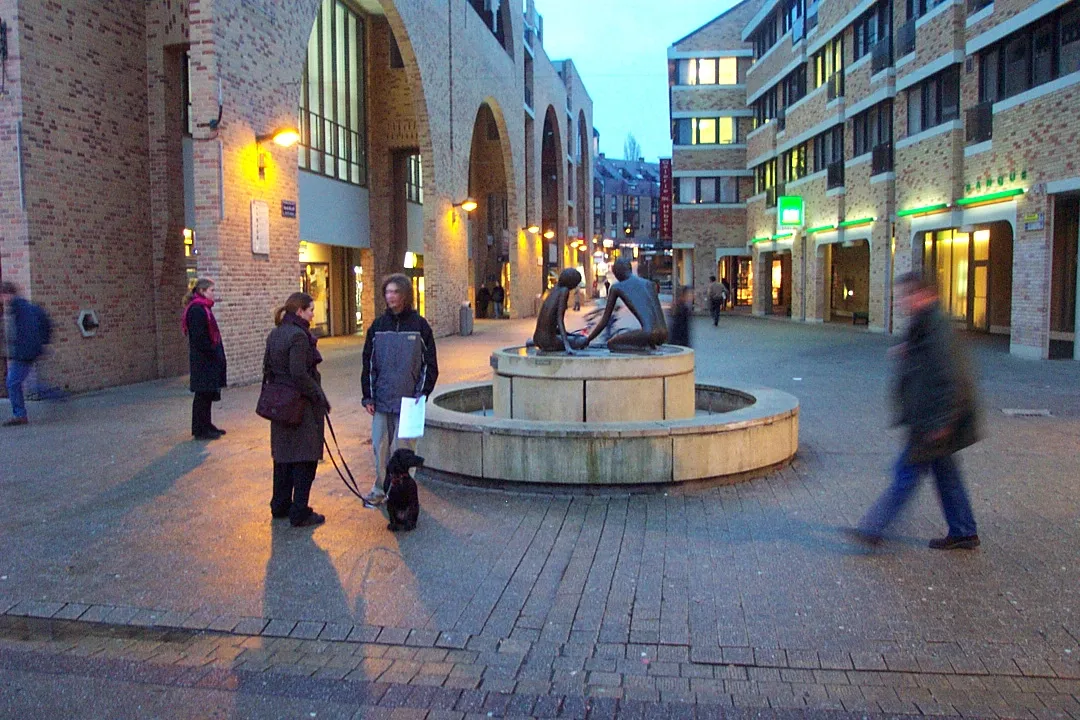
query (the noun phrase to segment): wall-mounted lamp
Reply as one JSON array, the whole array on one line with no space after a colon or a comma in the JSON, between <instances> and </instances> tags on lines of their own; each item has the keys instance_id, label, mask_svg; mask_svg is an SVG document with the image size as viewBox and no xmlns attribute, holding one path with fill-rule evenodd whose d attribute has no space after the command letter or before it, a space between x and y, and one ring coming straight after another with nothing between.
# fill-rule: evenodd
<instances>
[{"instance_id":1,"label":"wall-mounted lamp","mask_svg":"<svg viewBox=\"0 0 1080 720\"><path fill-rule=\"evenodd\" d=\"M455 203L454 207L459 207L467 213L471 213L478 208L478 204L476 200L471 197L469 197L459 203Z\"/></svg>"},{"instance_id":2,"label":"wall-mounted lamp","mask_svg":"<svg viewBox=\"0 0 1080 720\"><path fill-rule=\"evenodd\" d=\"M543 233L543 237L550 240L555 238L556 234L554 230L549 229Z\"/></svg>"},{"instance_id":3,"label":"wall-mounted lamp","mask_svg":"<svg viewBox=\"0 0 1080 720\"><path fill-rule=\"evenodd\" d=\"M412 269L416 268L417 264L417 254L411 251L407 251L405 255L403 267L407 269Z\"/></svg>"},{"instance_id":4,"label":"wall-mounted lamp","mask_svg":"<svg viewBox=\"0 0 1080 720\"><path fill-rule=\"evenodd\" d=\"M258 151L258 167L260 179L265 179L265 154L262 148L263 143L272 142L281 147L290 147L296 144L300 139L300 134L298 130L293 127L286 126L274 130L273 132L256 136L256 143Z\"/></svg>"},{"instance_id":5,"label":"wall-mounted lamp","mask_svg":"<svg viewBox=\"0 0 1080 720\"><path fill-rule=\"evenodd\" d=\"M533 224L524 229L531 234L536 235L540 233L540 226Z\"/></svg>"}]
</instances>

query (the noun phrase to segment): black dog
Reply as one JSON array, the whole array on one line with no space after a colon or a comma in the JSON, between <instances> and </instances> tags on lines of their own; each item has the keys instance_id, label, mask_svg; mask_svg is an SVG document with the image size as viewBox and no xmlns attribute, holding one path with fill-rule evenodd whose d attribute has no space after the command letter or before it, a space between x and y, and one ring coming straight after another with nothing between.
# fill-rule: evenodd
<instances>
[{"instance_id":1,"label":"black dog","mask_svg":"<svg viewBox=\"0 0 1080 720\"><path fill-rule=\"evenodd\" d=\"M386 507L389 521L388 529L395 532L400 530L412 531L416 526L420 509L416 482L409 473L410 468L423 466L424 458L416 455L412 450L403 448L395 451L387 464L384 490L387 495Z\"/></svg>"}]
</instances>

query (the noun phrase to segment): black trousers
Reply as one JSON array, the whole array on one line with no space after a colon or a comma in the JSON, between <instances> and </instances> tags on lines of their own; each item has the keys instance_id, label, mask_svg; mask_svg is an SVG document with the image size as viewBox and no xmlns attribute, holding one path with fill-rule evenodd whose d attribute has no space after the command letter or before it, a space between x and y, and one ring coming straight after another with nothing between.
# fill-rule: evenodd
<instances>
[{"instance_id":1,"label":"black trousers","mask_svg":"<svg viewBox=\"0 0 1080 720\"><path fill-rule=\"evenodd\" d=\"M718 325L720 314L724 304L720 299L710 300L710 308L711 316L715 326Z\"/></svg>"},{"instance_id":2,"label":"black trousers","mask_svg":"<svg viewBox=\"0 0 1080 720\"><path fill-rule=\"evenodd\" d=\"M195 392L192 407L192 419L191 428L193 436L199 436L204 435L212 431L214 427L211 418L211 413L212 403L219 397L219 393L215 392Z\"/></svg>"},{"instance_id":3,"label":"black trousers","mask_svg":"<svg viewBox=\"0 0 1080 720\"><path fill-rule=\"evenodd\" d=\"M311 487L316 475L318 462L274 463L273 476L273 494L270 505L274 517L283 517L287 514L293 524L301 522L314 512L308 505Z\"/></svg>"}]
</instances>

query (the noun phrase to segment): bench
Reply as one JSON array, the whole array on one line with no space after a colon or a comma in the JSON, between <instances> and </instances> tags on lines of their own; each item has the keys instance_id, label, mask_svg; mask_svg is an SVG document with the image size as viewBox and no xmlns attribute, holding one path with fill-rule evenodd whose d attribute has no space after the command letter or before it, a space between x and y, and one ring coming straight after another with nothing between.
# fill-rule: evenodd
<instances>
[{"instance_id":1,"label":"bench","mask_svg":"<svg viewBox=\"0 0 1080 720\"><path fill-rule=\"evenodd\" d=\"M869 322L869 316L868 312L853 312L852 317L852 321L853 325L863 325L868 326Z\"/></svg>"}]
</instances>

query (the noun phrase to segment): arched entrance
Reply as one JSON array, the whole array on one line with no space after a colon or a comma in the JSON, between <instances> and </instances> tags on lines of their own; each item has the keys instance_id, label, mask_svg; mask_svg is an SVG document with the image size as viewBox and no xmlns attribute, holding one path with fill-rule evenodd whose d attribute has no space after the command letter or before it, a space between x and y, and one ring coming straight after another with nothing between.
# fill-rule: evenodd
<instances>
[{"instance_id":1,"label":"arched entrance","mask_svg":"<svg viewBox=\"0 0 1080 720\"><path fill-rule=\"evenodd\" d=\"M557 114L553 106L549 105L545 113L542 139L541 158L541 230L543 237L543 285L541 290L545 291L555 284L560 266L562 238L560 234L559 215L560 208L563 204L560 200L564 172L564 162L561 155L563 146Z\"/></svg>"},{"instance_id":2,"label":"arched entrance","mask_svg":"<svg viewBox=\"0 0 1080 720\"><path fill-rule=\"evenodd\" d=\"M469 250L470 276L476 300L474 305L476 317L507 317L510 310L510 244L518 229L511 228L509 220L510 193L507 181L507 136L490 105L486 103L479 108L474 124L471 143L469 173L469 196L477 202L477 208L469 217ZM497 296L502 296L503 302L496 304Z\"/></svg>"},{"instance_id":3,"label":"arched entrance","mask_svg":"<svg viewBox=\"0 0 1080 720\"><path fill-rule=\"evenodd\" d=\"M864 322L869 323L870 261L870 249L868 240L856 240L848 242L824 245L825 288L824 299L825 305L824 320L849 323Z\"/></svg>"}]
</instances>

